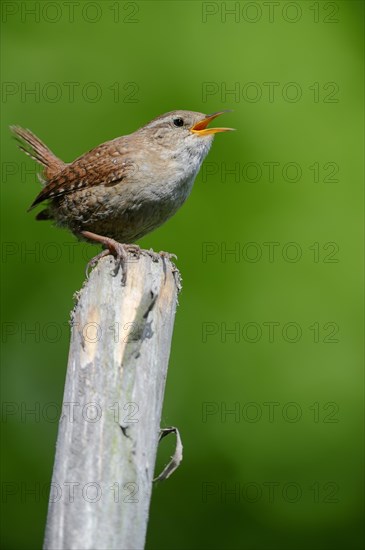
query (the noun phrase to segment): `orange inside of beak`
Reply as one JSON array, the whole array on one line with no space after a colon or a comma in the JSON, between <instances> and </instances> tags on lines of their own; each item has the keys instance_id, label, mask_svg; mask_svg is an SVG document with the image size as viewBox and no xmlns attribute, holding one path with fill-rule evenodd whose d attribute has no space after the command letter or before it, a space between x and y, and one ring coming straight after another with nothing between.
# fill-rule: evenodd
<instances>
[{"instance_id":1,"label":"orange inside of beak","mask_svg":"<svg viewBox=\"0 0 365 550\"><path fill-rule=\"evenodd\" d=\"M206 115L206 117L200 121L199 121L189 130L192 132L200 136L218 133L228 131L233 131L233 128L225 128L221 127L215 128L207 128L208 124L213 120L219 116L228 111L223 111L215 113L210 115Z\"/></svg>"}]
</instances>

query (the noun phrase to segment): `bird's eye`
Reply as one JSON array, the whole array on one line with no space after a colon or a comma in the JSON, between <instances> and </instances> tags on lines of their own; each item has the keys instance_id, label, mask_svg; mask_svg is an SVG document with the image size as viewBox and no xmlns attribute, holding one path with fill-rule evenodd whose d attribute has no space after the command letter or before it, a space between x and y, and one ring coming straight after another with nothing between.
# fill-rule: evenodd
<instances>
[{"instance_id":1,"label":"bird's eye","mask_svg":"<svg viewBox=\"0 0 365 550\"><path fill-rule=\"evenodd\" d=\"M175 118L173 121L174 125L178 127L180 127L184 125L184 122L182 118Z\"/></svg>"}]
</instances>

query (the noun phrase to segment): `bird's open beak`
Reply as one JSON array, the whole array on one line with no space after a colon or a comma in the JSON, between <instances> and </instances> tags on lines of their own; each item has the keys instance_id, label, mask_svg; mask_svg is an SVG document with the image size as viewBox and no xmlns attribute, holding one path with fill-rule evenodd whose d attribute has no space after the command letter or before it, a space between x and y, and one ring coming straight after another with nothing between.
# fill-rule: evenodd
<instances>
[{"instance_id":1,"label":"bird's open beak","mask_svg":"<svg viewBox=\"0 0 365 550\"><path fill-rule=\"evenodd\" d=\"M200 136L203 136L218 133L218 132L233 131L233 128L225 128L221 127L215 128L207 128L208 124L213 120L222 114L230 111L225 111L217 112L206 116L202 120L197 122L190 130L191 132L196 134Z\"/></svg>"}]
</instances>

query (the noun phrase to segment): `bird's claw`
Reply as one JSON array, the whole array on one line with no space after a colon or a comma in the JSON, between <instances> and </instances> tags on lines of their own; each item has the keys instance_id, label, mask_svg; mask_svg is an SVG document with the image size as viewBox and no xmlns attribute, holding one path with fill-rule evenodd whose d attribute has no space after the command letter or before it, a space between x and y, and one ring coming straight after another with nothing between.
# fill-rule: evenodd
<instances>
[{"instance_id":1,"label":"bird's claw","mask_svg":"<svg viewBox=\"0 0 365 550\"><path fill-rule=\"evenodd\" d=\"M109 250L104 250L95 256L87 263L85 271L86 279L89 279L89 273L92 269L98 262L101 258L106 256L110 254Z\"/></svg>"},{"instance_id":2,"label":"bird's claw","mask_svg":"<svg viewBox=\"0 0 365 550\"><path fill-rule=\"evenodd\" d=\"M147 255L151 257L152 261L157 262L161 259L163 260L167 259L169 260L176 259L177 261L177 256L174 254L163 251L157 252L159 253L152 251L154 250L151 249L147 250L141 250L141 254Z\"/></svg>"},{"instance_id":3,"label":"bird's claw","mask_svg":"<svg viewBox=\"0 0 365 550\"><path fill-rule=\"evenodd\" d=\"M89 278L89 272L98 262L102 258L111 255L115 257L115 267L113 271L113 276L117 275L120 269L122 269L122 286L125 286L127 279L127 265L131 255L138 259L141 255L150 256L153 262L157 262L161 259L164 265L164 271L166 271L166 264L165 266L166 259L168 260L177 259L176 255L162 251L158 253L154 252L152 249L146 250L142 250L138 245L130 244L123 244L108 238L103 241L105 249L90 260L86 267L86 277Z\"/></svg>"},{"instance_id":4,"label":"bird's claw","mask_svg":"<svg viewBox=\"0 0 365 550\"><path fill-rule=\"evenodd\" d=\"M115 267L113 271L113 276L117 275L120 269L122 269L122 285L126 285L127 275L127 266L129 254L134 256L138 259L141 253L141 248L137 245L123 244L111 239L105 243L106 249L95 256L89 261L86 267L86 277L89 278L89 271L97 264L100 259L109 255L115 256Z\"/></svg>"}]
</instances>

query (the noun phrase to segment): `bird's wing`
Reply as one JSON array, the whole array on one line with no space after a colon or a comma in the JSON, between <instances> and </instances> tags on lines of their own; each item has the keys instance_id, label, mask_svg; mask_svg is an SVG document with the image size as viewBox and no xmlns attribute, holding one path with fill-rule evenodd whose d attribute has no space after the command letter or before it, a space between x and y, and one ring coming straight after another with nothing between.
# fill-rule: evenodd
<instances>
[{"instance_id":1,"label":"bird's wing","mask_svg":"<svg viewBox=\"0 0 365 550\"><path fill-rule=\"evenodd\" d=\"M86 153L68 165L55 176L49 180L44 188L35 199L29 209L30 210L38 204L48 199L52 199L89 187L101 185L114 185L121 181L136 170L136 167L128 155L128 145L125 138L118 138L112 141L107 142Z\"/></svg>"}]
</instances>

